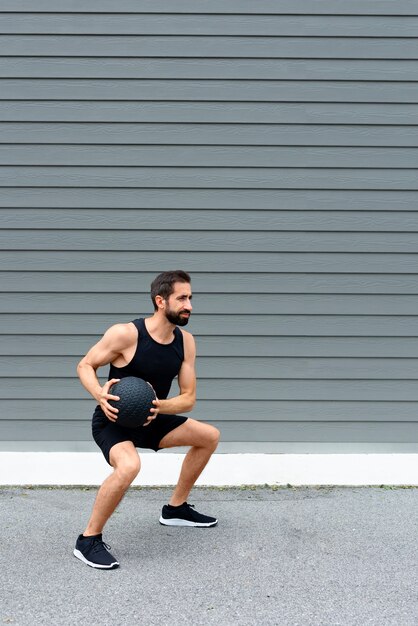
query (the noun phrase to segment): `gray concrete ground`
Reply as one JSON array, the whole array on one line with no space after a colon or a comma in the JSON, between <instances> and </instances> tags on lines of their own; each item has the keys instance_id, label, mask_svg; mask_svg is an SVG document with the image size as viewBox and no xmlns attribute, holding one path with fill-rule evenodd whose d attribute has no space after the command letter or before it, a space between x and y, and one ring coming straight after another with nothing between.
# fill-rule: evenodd
<instances>
[{"instance_id":1,"label":"gray concrete ground","mask_svg":"<svg viewBox=\"0 0 418 626\"><path fill-rule=\"evenodd\" d=\"M254 488L235 489L195 488L192 500L198 510L218 516L220 525L211 529L169 528L158 524L161 506L168 500L170 489L148 488L130 491L108 524L104 538L122 565L115 571L98 571L85 566L72 555L74 541L88 517L96 489L0 488L0 624L35 625L212 625L386 625L407 626L418 625L418 489L350 488Z\"/></svg>"}]
</instances>

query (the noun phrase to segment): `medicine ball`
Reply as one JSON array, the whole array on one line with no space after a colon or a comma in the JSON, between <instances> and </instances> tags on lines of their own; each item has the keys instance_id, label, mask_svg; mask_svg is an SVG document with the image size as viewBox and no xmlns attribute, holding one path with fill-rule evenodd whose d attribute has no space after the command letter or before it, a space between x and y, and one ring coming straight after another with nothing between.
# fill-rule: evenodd
<instances>
[{"instance_id":1,"label":"medicine ball","mask_svg":"<svg viewBox=\"0 0 418 626\"><path fill-rule=\"evenodd\" d=\"M117 419L116 423L121 426L128 428L132 428L141 427L152 413L150 409L155 408L151 401L156 400L156 395L151 385L143 379L132 376L128 376L113 384L110 389L109 393L120 397L120 400L109 400L109 404L118 409Z\"/></svg>"}]
</instances>

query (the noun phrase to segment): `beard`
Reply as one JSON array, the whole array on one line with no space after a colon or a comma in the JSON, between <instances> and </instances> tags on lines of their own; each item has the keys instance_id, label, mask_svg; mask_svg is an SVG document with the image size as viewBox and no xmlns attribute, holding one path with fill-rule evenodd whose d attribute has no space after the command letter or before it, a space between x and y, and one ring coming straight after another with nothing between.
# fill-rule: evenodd
<instances>
[{"instance_id":1,"label":"beard","mask_svg":"<svg viewBox=\"0 0 418 626\"><path fill-rule=\"evenodd\" d=\"M184 326L188 324L189 319L190 315L189 311L181 311L177 313L174 312L169 309L165 311L165 315L167 319L170 323L174 324L177 326ZM182 316L182 314L187 314L187 316Z\"/></svg>"}]
</instances>

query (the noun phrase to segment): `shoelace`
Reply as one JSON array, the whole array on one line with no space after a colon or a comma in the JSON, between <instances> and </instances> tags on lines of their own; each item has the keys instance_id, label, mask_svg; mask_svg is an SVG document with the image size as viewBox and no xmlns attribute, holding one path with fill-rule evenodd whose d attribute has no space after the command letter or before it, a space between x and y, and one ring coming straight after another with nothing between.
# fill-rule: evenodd
<instances>
[{"instance_id":1,"label":"shoelace","mask_svg":"<svg viewBox=\"0 0 418 626\"><path fill-rule=\"evenodd\" d=\"M93 543L92 550L92 551L96 553L105 550L103 549L110 550L111 546L107 544L102 540L96 538Z\"/></svg>"}]
</instances>

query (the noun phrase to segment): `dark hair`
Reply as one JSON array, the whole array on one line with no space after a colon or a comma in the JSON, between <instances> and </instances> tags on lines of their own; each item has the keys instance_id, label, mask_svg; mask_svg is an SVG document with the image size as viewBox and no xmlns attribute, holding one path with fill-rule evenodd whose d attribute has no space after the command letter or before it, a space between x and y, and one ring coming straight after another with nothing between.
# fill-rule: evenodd
<instances>
[{"instance_id":1,"label":"dark hair","mask_svg":"<svg viewBox=\"0 0 418 626\"><path fill-rule=\"evenodd\" d=\"M151 298L154 306L154 310L158 309L155 298L158 295L165 299L166 299L174 292L174 283L179 282L186 283L190 283L191 281L190 275L184 271L180 270L169 271L163 272L156 277L151 284Z\"/></svg>"}]
</instances>

